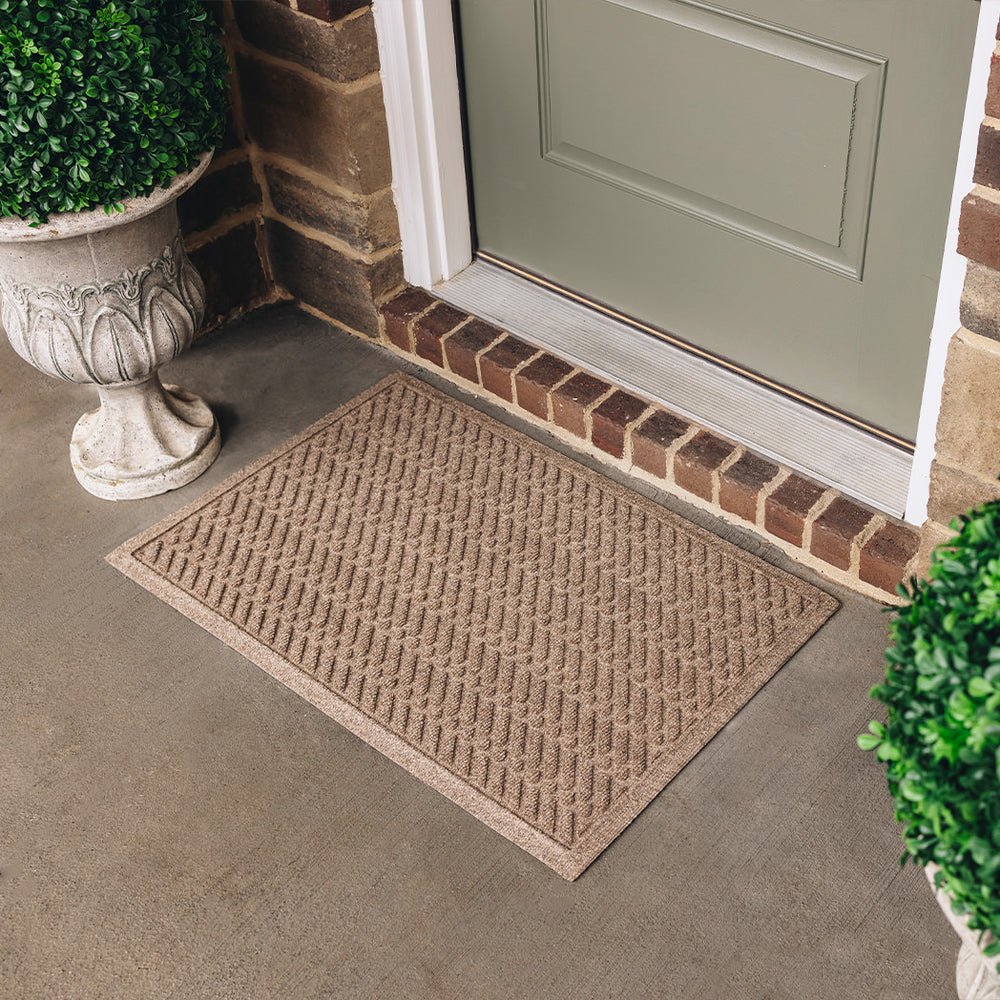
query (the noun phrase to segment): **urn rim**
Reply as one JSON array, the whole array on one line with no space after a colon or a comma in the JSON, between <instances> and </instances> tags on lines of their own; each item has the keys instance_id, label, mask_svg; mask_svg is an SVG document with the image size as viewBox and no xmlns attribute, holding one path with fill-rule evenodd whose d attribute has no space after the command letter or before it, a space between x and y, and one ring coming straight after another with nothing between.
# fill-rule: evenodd
<instances>
[{"instance_id":1,"label":"urn rim","mask_svg":"<svg viewBox=\"0 0 1000 1000\"><path fill-rule=\"evenodd\" d=\"M153 213L178 197L198 180L208 167L214 153L213 149L201 155L197 164L190 170L176 176L166 188L157 187L150 195L122 199L123 211L107 214L103 207L76 212L53 213L45 223L33 227L29 221L15 216L0 216L0 243L40 242L74 237L129 224Z\"/></svg>"}]
</instances>

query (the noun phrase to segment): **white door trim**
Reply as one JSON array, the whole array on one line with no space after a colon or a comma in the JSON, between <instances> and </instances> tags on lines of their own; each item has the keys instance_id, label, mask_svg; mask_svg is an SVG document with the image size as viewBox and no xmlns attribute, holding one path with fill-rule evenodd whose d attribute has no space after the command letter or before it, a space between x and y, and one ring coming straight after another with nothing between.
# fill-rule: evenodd
<instances>
[{"instance_id":1,"label":"white door trim","mask_svg":"<svg viewBox=\"0 0 1000 1000\"><path fill-rule=\"evenodd\" d=\"M931 466L936 450L936 429L941 406L947 350L952 337L960 327L959 310L966 269L966 260L957 253L959 216L963 199L972 189L980 126L983 118L992 54L997 44L996 34L1000 11L1000 0L981 0L977 34L973 54L948 225L920 413L905 518L913 524L920 525L926 520L929 496Z\"/></svg>"},{"instance_id":2,"label":"white door trim","mask_svg":"<svg viewBox=\"0 0 1000 1000\"><path fill-rule=\"evenodd\" d=\"M401 234L405 278L413 285L428 288L454 275L471 262L471 232L454 30L450 0L376 0L373 6L389 135L394 194Z\"/></svg>"},{"instance_id":3,"label":"white door trim","mask_svg":"<svg viewBox=\"0 0 1000 1000\"><path fill-rule=\"evenodd\" d=\"M400 219L405 275L409 283L429 289L457 275L472 261L471 234L453 18L450 0L375 0L374 9L389 132L395 200ZM926 517L930 473L948 342L959 325L958 309L966 262L956 253L958 216L962 199L972 186L972 173L997 22L1000 17L1000 0L982 0L940 282L912 468L905 499L905 519L919 525ZM715 423L710 415L690 414L701 423ZM855 496L861 491L846 483L842 489ZM815 464L805 459L797 464L803 471ZM738 438L738 429L716 427ZM900 501L879 506L899 510Z\"/></svg>"}]
</instances>

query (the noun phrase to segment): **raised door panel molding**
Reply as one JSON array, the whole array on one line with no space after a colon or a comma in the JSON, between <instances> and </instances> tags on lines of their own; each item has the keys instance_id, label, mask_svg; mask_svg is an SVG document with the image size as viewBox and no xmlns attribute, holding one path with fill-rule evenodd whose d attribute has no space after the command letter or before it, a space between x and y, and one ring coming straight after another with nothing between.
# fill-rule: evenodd
<instances>
[{"instance_id":1,"label":"raised door panel molding","mask_svg":"<svg viewBox=\"0 0 1000 1000\"><path fill-rule=\"evenodd\" d=\"M547 161L859 281L862 276L887 60L694 0L535 0L541 151Z\"/></svg>"}]
</instances>

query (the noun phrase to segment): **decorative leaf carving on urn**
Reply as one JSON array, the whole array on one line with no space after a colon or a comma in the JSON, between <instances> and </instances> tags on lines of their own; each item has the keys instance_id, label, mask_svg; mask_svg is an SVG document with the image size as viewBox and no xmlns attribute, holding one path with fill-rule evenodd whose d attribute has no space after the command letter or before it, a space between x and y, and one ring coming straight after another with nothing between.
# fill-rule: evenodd
<instances>
[{"instance_id":1,"label":"decorative leaf carving on urn","mask_svg":"<svg viewBox=\"0 0 1000 1000\"><path fill-rule=\"evenodd\" d=\"M154 287L146 299L144 311L146 321L144 325L155 351L157 345L172 346L174 354L179 353L182 348L181 344L185 325L189 320L191 311L171 289L163 287Z\"/></svg>"},{"instance_id":2,"label":"decorative leaf carving on urn","mask_svg":"<svg viewBox=\"0 0 1000 1000\"><path fill-rule=\"evenodd\" d=\"M27 340L31 354L30 362L41 370L54 373L64 379L69 380L69 373L86 364L77 346L73 331L70 326L71 318L61 315L52 309L42 308L30 314Z\"/></svg>"},{"instance_id":3,"label":"decorative leaf carving on urn","mask_svg":"<svg viewBox=\"0 0 1000 1000\"><path fill-rule=\"evenodd\" d=\"M138 270L126 270L111 280L75 286L65 283L52 287L0 280L3 297L3 323L13 347L26 360L45 373L68 381L108 385L144 379L161 364L176 356L189 345L205 313L204 284L186 256L180 235L152 261Z\"/></svg>"}]
</instances>

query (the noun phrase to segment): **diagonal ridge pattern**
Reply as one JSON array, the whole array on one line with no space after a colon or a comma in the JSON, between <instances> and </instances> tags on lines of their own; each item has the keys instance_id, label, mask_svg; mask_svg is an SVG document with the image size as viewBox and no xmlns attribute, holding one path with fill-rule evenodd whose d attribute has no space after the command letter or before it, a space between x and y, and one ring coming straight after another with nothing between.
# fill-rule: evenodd
<instances>
[{"instance_id":1,"label":"diagonal ridge pattern","mask_svg":"<svg viewBox=\"0 0 1000 1000\"><path fill-rule=\"evenodd\" d=\"M369 721L389 756L418 755L430 761L444 791L455 780L471 790L477 814L532 850L569 877L575 877L820 625L837 606L832 597L409 377L396 376L311 428L299 438L109 557L168 601L182 594L202 624L238 630L247 648L290 665Z\"/></svg>"}]
</instances>

